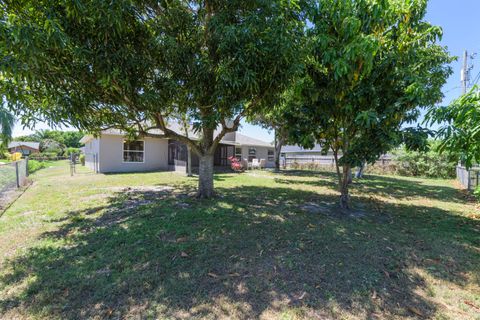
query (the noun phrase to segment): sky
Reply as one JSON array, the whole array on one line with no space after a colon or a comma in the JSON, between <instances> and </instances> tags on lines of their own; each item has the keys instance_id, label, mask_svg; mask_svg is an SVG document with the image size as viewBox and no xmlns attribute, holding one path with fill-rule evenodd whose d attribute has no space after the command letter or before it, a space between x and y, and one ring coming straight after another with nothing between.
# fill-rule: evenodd
<instances>
[{"instance_id":1,"label":"sky","mask_svg":"<svg viewBox=\"0 0 480 320\"><path fill-rule=\"evenodd\" d=\"M480 0L430 0L428 5L426 19L430 23L443 27L443 37L440 44L448 47L450 54L458 57L458 60L452 63L453 72L443 89L445 97L441 104L446 105L461 94L460 81L460 72L462 65L463 50L467 50L471 53L477 52L478 56L473 61L474 67L471 72L472 81L480 71L480 31L480 20L477 15L480 11ZM254 126L247 123L243 122L239 132L243 133L255 138L269 142L273 141L273 132L269 131L258 126ZM29 134L38 129L45 129L50 128L45 124L41 123L32 129L24 128L18 123L14 129L14 136L24 135Z\"/></svg>"}]
</instances>

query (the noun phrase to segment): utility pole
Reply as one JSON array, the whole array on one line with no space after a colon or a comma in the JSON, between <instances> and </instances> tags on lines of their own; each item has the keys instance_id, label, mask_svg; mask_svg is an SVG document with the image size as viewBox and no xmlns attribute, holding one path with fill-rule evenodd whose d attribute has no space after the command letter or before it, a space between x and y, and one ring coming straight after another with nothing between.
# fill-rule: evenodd
<instances>
[{"instance_id":1,"label":"utility pole","mask_svg":"<svg viewBox=\"0 0 480 320\"><path fill-rule=\"evenodd\" d=\"M476 53L471 54L469 55L467 50L464 51L463 60L463 64L461 72L461 80L462 94L466 94L467 91L470 85L470 81L471 79L470 75L471 71L474 68L473 63L468 63L469 59L472 60L476 57Z\"/></svg>"},{"instance_id":2,"label":"utility pole","mask_svg":"<svg viewBox=\"0 0 480 320\"><path fill-rule=\"evenodd\" d=\"M467 84L469 80L468 59L468 53L466 49L464 52L463 60L463 64L461 72L461 79L462 95L466 94L467 88Z\"/></svg>"}]
</instances>

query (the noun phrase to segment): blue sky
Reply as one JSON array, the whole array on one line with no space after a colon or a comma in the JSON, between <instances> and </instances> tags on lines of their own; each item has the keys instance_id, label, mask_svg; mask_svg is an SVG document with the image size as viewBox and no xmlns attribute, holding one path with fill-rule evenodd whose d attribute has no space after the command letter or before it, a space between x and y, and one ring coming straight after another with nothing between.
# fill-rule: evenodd
<instances>
[{"instance_id":1,"label":"blue sky","mask_svg":"<svg viewBox=\"0 0 480 320\"><path fill-rule=\"evenodd\" d=\"M433 24L441 26L444 33L441 43L446 46L451 54L459 57L458 61L451 64L454 72L444 87L443 90L445 98L442 104L447 104L460 95L461 91L460 86L460 72L462 61L463 52L466 48L469 52L478 52L478 56L473 62L475 66L471 73L472 81L480 71L480 31L480 21L478 14L480 11L480 0L429 0L428 9L426 20ZM273 140L273 133L260 127L243 123L240 132L247 134L252 137L269 142ZM21 125L16 125L14 132L14 136L29 134L32 130L22 128ZM40 124L34 129L42 129L49 128L45 124Z\"/></svg>"}]
</instances>

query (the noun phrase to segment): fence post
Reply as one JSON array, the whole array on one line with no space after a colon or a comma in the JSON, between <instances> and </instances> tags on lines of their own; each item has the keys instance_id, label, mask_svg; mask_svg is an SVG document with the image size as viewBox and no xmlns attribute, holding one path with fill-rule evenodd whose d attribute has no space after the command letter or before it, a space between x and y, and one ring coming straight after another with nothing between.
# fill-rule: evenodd
<instances>
[{"instance_id":1,"label":"fence post","mask_svg":"<svg viewBox=\"0 0 480 320\"><path fill-rule=\"evenodd\" d=\"M17 188L20 188L20 181L19 172L18 161L16 161L15 164L16 178L16 182Z\"/></svg>"},{"instance_id":2,"label":"fence post","mask_svg":"<svg viewBox=\"0 0 480 320\"><path fill-rule=\"evenodd\" d=\"M26 173L26 177L30 176L29 175L29 171L28 166L29 157L28 156L26 157L25 158Z\"/></svg>"}]
</instances>

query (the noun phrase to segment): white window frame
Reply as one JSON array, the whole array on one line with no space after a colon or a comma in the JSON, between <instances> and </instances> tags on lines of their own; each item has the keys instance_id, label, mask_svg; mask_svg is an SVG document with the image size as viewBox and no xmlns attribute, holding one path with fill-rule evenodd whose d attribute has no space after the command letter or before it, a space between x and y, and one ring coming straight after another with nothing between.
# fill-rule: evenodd
<instances>
[{"instance_id":1,"label":"white window frame","mask_svg":"<svg viewBox=\"0 0 480 320\"><path fill-rule=\"evenodd\" d=\"M243 153L242 147L237 147L236 145L235 150L235 157L238 159L242 159ZM241 150L240 151L240 153L237 153L237 149Z\"/></svg>"},{"instance_id":2,"label":"white window frame","mask_svg":"<svg viewBox=\"0 0 480 320\"><path fill-rule=\"evenodd\" d=\"M131 164L141 164L145 163L146 151L146 145L145 140L134 140L130 142L134 142L139 141L143 142L143 151L134 150L125 150L125 143L128 141L124 139L123 141L122 139L122 153L121 155L122 159L122 163ZM143 161L139 162L135 161L125 161L124 158L124 154L126 151L128 152L132 152L143 153Z\"/></svg>"},{"instance_id":3,"label":"white window frame","mask_svg":"<svg viewBox=\"0 0 480 320\"><path fill-rule=\"evenodd\" d=\"M275 160L275 151L272 149L267 149L267 161L271 162ZM270 150L273 154L271 156L269 154ZM272 160L270 160L270 156L271 157Z\"/></svg>"}]
</instances>

